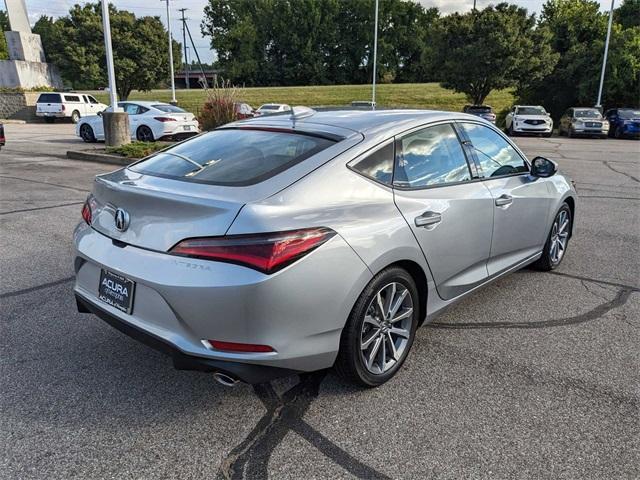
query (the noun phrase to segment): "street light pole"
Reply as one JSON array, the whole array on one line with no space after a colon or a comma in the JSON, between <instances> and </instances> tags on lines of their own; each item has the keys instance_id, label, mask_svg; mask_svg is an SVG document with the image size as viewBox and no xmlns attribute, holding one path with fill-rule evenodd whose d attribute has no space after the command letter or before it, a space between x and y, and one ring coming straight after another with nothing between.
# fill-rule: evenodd
<instances>
[{"instance_id":1,"label":"street light pole","mask_svg":"<svg viewBox=\"0 0 640 480\"><path fill-rule=\"evenodd\" d=\"M185 12L187 8L178 9L180 10L182 17L182 31L183 35L184 55L184 67L185 81L186 89L190 88L188 57L188 52L187 54L188 47L186 42L185 17Z\"/></svg>"},{"instance_id":2,"label":"street light pole","mask_svg":"<svg viewBox=\"0 0 640 480\"><path fill-rule=\"evenodd\" d=\"M605 74L610 38L612 24L614 5L615 0L612 0L609 15L607 32L604 50L604 54L602 67L599 87L596 108L601 109L602 107L601 103L602 97L603 86Z\"/></svg>"},{"instance_id":3,"label":"street light pole","mask_svg":"<svg viewBox=\"0 0 640 480\"><path fill-rule=\"evenodd\" d=\"M168 34L169 40L169 55L170 71L170 75L172 95L172 99L171 103L176 104L177 102L175 92L174 68L173 63L173 58L172 39L170 18L169 1L170 0L166 0L167 27Z\"/></svg>"},{"instance_id":4,"label":"street light pole","mask_svg":"<svg viewBox=\"0 0 640 480\"><path fill-rule=\"evenodd\" d=\"M376 87L377 65L377 51L378 29L378 18L379 0L375 0L375 9L374 32L374 37L373 60L373 70L372 93L372 109L375 110L376 100Z\"/></svg>"},{"instance_id":5,"label":"street light pole","mask_svg":"<svg viewBox=\"0 0 640 480\"><path fill-rule=\"evenodd\" d=\"M102 16L104 37L106 56L107 69L109 89L110 103L113 112L121 111L118 106L117 101L117 96L114 67L112 45L110 31L109 5L107 0L102 0Z\"/></svg>"}]
</instances>

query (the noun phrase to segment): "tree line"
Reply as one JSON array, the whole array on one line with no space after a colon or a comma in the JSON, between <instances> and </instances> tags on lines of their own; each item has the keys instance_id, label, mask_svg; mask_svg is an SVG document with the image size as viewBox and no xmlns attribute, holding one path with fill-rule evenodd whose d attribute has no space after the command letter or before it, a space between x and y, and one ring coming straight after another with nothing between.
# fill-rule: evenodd
<instances>
[{"instance_id":1,"label":"tree line","mask_svg":"<svg viewBox=\"0 0 640 480\"><path fill-rule=\"evenodd\" d=\"M594 104L604 47L608 14L599 11L599 3L591 0L547 0L539 17L516 5L504 3L462 14L441 15L437 9L424 7L416 1L396 0L381 0L379 12L378 82L441 82L443 86L466 94L473 103L481 104L492 89L513 88L519 101L544 104L556 115L570 104ZM232 82L253 86L368 83L372 77L372 53L374 21L374 0L208 0L200 27L218 56L218 65ZM640 97L640 0L624 0L615 11L606 80L604 101L609 105L637 105Z\"/></svg>"},{"instance_id":2,"label":"tree line","mask_svg":"<svg viewBox=\"0 0 640 480\"><path fill-rule=\"evenodd\" d=\"M91 89L108 86L101 10L100 3L88 4L72 6L68 15L56 19L46 16L39 17L32 30L40 35L48 61L58 67L65 85L78 89ZM126 99L132 90L150 90L169 81L168 33L159 17L155 16L136 17L132 12L120 10L109 4L112 43L117 91L122 99ZM174 67L179 68L182 62L181 44L173 40Z\"/></svg>"}]
</instances>

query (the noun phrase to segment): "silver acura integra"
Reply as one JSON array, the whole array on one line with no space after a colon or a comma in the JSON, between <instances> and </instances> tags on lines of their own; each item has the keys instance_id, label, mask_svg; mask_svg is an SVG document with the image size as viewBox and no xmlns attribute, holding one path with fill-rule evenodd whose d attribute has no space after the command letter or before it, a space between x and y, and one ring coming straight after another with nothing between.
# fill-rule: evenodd
<instances>
[{"instance_id":1,"label":"silver acura integra","mask_svg":"<svg viewBox=\"0 0 640 480\"><path fill-rule=\"evenodd\" d=\"M344 111L322 112L297 107L289 114L240 121L203 134L112 173L98 176L82 211L83 220L74 233L77 309L94 313L118 329L172 356L176 368L214 372L221 384L258 383L281 376L333 367L347 379L365 386L381 385L397 372L409 353L418 326L436 316L442 309L490 281L531 263L543 271L557 267L566 253L576 208L576 193L569 178L558 173L556 163L538 156L530 162L496 127L475 116L435 111Z\"/></svg>"}]
</instances>

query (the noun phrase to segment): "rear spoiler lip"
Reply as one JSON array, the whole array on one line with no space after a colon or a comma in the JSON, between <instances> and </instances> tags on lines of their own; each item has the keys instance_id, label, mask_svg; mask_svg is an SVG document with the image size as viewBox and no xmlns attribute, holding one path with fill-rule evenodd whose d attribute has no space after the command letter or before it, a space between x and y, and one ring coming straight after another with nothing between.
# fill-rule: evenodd
<instances>
[{"instance_id":1,"label":"rear spoiler lip","mask_svg":"<svg viewBox=\"0 0 640 480\"><path fill-rule=\"evenodd\" d=\"M281 126L273 126L253 124L249 124L245 125L222 126L216 130L231 130L235 129L264 131L273 132L278 132L302 135L313 137L321 138L337 142L344 140L347 137L340 135L327 132L293 128Z\"/></svg>"}]
</instances>

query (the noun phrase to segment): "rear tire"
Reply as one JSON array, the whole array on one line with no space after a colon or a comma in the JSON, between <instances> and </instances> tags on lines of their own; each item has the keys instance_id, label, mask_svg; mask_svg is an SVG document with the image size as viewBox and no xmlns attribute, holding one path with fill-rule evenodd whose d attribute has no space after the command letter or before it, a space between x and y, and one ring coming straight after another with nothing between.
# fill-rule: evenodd
<instances>
[{"instance_id":1,"label":"rear tire","mask_svg":"<svg viewBox=\"0 0 640 480\"><path fill-rule=\"evenodd\" d=\"M382 271L374 277L361 294L353 308L341 335L340 348L334 367L338 375L351 382L366 387L376 387L391 379L399 370L407 357L413 342L418 323L419 299L415 282L408 272L398 267L391 267Z\"/></svg>"},{"instance_id":2,"label":"rear tire","mask_svg":"<svg viewBox=\"0 0 640 480\"><path fill-rule=\"evenodd\" d=\"M79 111L75 110L74 110L71 115L71 121L73 124L77 124L80 120L81 117Z\"/></svg>"},{"instance_id":3,"label":"rear tire","mask_svg":"<svg viewBox=\"0 0 640 480\"><path fill-rule=\"evenodd\" d=\"M573 220L570 207L566 202L560 208L556 215L543 250L541 258L532 264L532 268L542 271L550 271L558 267L566 254L569 243Z\"/></svg>"},{"instance_id":4,"label":"rear tire","mask_svg":"<svg viewBox=\"0 0 640 480\"><path fill-rule=\"evenodd\" d=\"M146 125L142 125L137 129L136 134L136 139L139 141L150 142L154 142L155 140L152 130L147 126Z\"/></svg>"},{"instance_id":5,"label":"rear tire","mask_svg":"<svg viewBox=\"0 0 640 480\"><path fill-rule=\"evenodd\" d=\"M91 126L87 124L83 124L80 128L80 135L84 142L89 143L95 143L96 139L95 135Z\"/></svg>"}]
</instances>

